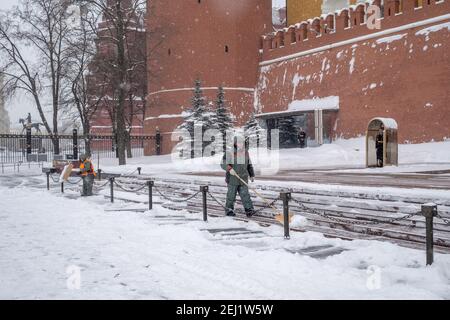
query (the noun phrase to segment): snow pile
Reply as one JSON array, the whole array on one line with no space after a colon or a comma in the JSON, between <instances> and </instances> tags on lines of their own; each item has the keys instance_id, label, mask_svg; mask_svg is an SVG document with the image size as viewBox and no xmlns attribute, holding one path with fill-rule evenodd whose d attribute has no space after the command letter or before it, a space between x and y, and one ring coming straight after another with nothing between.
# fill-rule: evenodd
<instances>
[{"instance_id":1,"label":"snow pile","mask_svg":"<svg viewBox=\"0 0 450 320\"><path fill-rule=\"evenodd\" d=\"M292 219L291 223L290 221L290 226L294 228L302 228L307 226L308 224L308 222L306 218L299 215L295 215Z\"/></svg>"}]
</instances>

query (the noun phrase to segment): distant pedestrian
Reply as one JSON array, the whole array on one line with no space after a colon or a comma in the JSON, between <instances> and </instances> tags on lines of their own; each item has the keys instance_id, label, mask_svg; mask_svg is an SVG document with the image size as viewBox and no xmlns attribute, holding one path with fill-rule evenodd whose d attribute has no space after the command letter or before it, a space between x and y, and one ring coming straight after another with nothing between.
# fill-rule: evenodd
<instances>
[{"instance_id":1,"label":"distant pedestrian","mask_svg":"<svg viewBox=\"0 0 450 320\"><path fill-rule=\"evenodd\" d=\"M237 177L229 173L233 169L241 179L247 183L249 179L253 182L255 176L254 169L249 156L248 150L245 146L245 143L241 144L235 142L232 154L224 154L221 166L226 172L226 182L228 185L228 189L225 208L225 212L227 216L235 216L234 210L234 206L236 198L236 194L239 193L241 199L247 216L250 217L254 214L254 207L250 196L248 187Z\"/></svg>"},{"instance_id":2,"label":"distant pedestrian","mask_svg":"<svg viewBox=\"0 0 450 320\"><path fill-rule=\"evenodd\" d=\"M377 163L377 167L383 167L384 163L384 127L382 124L381 126L378 133L376 137L376 149Z\"/></svg>"},{"instance_id":3,"label":"distant pedestrian","mask_svg":"<svg viewBox=\"0 0 450 320\"><path fill-rule=\"evenodd\" d=\"M307 137L306 132L302 129L304 128L300 128L298 132L298 139L300 147L301 148L305 148L307 145Z\"/></svg>"},{"instance_id":4,"label":"distant pedestrian","mask_svg":"<svg viewBox=\"0 0 450 320\"><path fill-rule=\"evenodd\" d=\"M80 157L80 170L79 174L82 176L83 184L82 192L81 196L91 196L93 195L92 188L93 190L94 177L96 176L92 162L88 156L89 155L83 154Z\"/></svg>"}]
</instances>

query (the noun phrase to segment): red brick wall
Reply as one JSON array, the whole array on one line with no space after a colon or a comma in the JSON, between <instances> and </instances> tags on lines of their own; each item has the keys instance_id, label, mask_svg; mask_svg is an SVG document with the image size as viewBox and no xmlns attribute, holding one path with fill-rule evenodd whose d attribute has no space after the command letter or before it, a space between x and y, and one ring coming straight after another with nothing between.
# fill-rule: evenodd
<instances>
[{"instance_id":1,"label":"red brick wall","mask_svg":"<svg viewBox=\"0 0 450 320\"><path fill-rule=\"evenodd\" d=\"M227 101L241 124L245 121L254 107L253 100L254 94L251 90L255 88L258 76L258 64L260 59L261 35L272 30L272 11L271 0L248 0L244 1L228 0L192 0L175 1L153 0L148 2L148 77L149 91L147 115L149 119L145 125L146 134L154 134L157 125L164 134L163 152L167 153L171 150L170 134L183 118L156 118L161 115L181 114L182 110L189 106L195 79L200 79L204 88L224 86ZM217 89L204 91L211 100L215 100ZM224 50L228 45L228 53ZM169 91L183 89L179 91Z\"/></svg>"},{"instance_id":2,"label":"red brick wall","mask_svg":"<svg viewBox=\"0 0 450 320\"><path fill-rule=\"evenodd\" d=\"M321 37L317 37L308 30L308 40L304 41L296 36L296 41L291 44L291 32L300 36L300 24L292 27L288 31L265 37L263 54L257 93L260 112L264 113L287 110L290 101L335 96L340 97L340 108L336 122L335 137L349 138L364 134L369 120L375 116L395 118L399 125L399 141L415 143L450 138L450 16L450 0L440 2L424 1L424 7L414 9L414 0L403 0L403 13L395 15L396 0L387 3L381 30L369 30L366 25L352 24L360 9L345 11L336 17L336 33L329 33L320 28ZM370 34L446 15L445 20L415 27L413 26L405 30L332 48L291 59L270 63L271 60ZM344 23L342 19L346 14L350 17L351 28L344 29ZM439 30L425 34L420 34L421 30L437 25ZM386 37L396 36L397 40L389 42ZM294 78L300 79L296 87L293 82ZM320 25L324 24L325 19L319 19ZM284 39L284 46L280 47L281 39ZM313 27L308 24L306 31ZM387 15L390 8L392 15Z\"/></svg>"}]
</instances>

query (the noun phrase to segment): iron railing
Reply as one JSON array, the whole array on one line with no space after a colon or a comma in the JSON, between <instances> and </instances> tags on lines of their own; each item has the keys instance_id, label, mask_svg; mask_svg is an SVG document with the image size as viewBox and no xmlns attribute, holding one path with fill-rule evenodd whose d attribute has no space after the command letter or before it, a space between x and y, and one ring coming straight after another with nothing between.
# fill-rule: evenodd
<instances>
[{"instance_id":1,"label":"iron railing","mask_svg":"<svg viewBox=\"0 0 450 320\"><path fill-rule=\"evenodd\" d=\"M55 154L54 142L52 136L43 134L0 134L0 163L40 162L56 160L69 160L78 158L80 154L86 153L86 141L90 141L91 148L90 153L93 158L113 158L117 157L117 145L115 137L111 135L89 135L85 136L73 135L58 135L56 138L59 144L59 154ZM150 154L161 154L161 135L151 136L140 136L130 136L130 143L131 149L128 147L132 157L144 156L145 150Z\"/></svg>"}]
</instances>

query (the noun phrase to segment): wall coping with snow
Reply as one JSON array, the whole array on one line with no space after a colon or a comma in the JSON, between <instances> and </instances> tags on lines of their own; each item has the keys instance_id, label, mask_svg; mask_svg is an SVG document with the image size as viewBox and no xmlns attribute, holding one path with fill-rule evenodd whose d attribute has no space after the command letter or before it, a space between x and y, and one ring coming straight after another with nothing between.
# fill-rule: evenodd
<instances>
[{"instance_id":1,"label":"wall coping with snow","mask_svg":"<svg viewBox=\"0 0 450 320\"><path fill-rule=\"evenodd\" d=\"M329 96L327 97L318 98L299 100L295 100L290 103L287 110L277 112L273 112L257 114L256 116L261 118L282 115L287 115L308 112L315 112L313 111L318 110L339 111L339 96Z\"/></svg>"},{"instance_id":2,"label":"wall coping with snow","mask_svg":"<svg viewBox=\"0 0 450 320\"><path fill-rule=\"evenodd\" d=\"M304 21L273 33L267 34L262 37L263 48L261 62L262 66L333 48L337 46L344 45L397 32L411 28L450 19L450 0L424 0L422 7L417 7L416 0L402 0L402 10L400 4L400 0L386 0L383 9L384 17L380 18L381 29L369 29L367 23L369 16L367 12L370 2L360 3L332 13ZM374 0L372 4L380 7L381 0Z\"/></svg>"}]
</instances>

